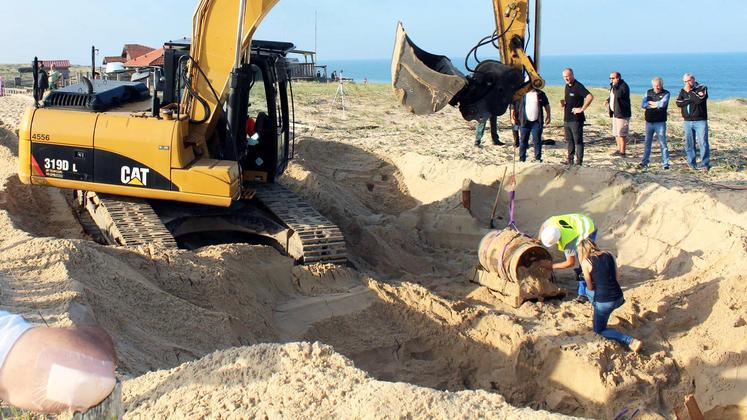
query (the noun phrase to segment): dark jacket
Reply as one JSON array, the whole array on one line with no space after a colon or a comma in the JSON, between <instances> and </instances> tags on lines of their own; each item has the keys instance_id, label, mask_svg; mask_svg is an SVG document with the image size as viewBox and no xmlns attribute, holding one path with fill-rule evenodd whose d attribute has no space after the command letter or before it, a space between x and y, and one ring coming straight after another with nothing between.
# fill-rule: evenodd
<instances>
[{"instance_id":1,"label":"dark jacket","mask_svg":"<svg viewBox=\"0 0 747 420\"><path fill-rule=\"evenodd\" d=\"M614 92L614 104L610 104L611 108L614 109L614 113L611 109L608 109L610 117L619 118L630 118L632 114L631 111L630 94L630 90L627 84L624 80L620 79L617 86L610 85L610 93Z\"/></svg>"},{"instance_id":2,"label":"dark jacket","mask_svg":"<svg viewBox=\"0 0 747 420\"><path fill-rule=\"evenodd\" d=\"M519 127L528 127L531 122L527 120L526 109L526 94L520 100L516 102L515 106L516 112L516 118L517 118ZM550 104L548 98L544 92L540 90L537 90L538 98L538 102L539 112L538 121L541 127L544 125L544 107Z\"/></svg>"},{"instance_id":3,"label":"dark jacket","mask_svg":"<svg viewBox=\"0 0 747 420\"><path fill-rule=\"evenodd\" d=\"M676 100L677 107L680 107L683 118L686 121L696 121L707 120L707 104L708 94L706 86L696 85L690 92L686 92L683 88L680 92Z\"/></svg>"},{"instance_id":4,"label":"dark jacket","mask_svg":"<svg viewBox=\"0 0 747 420\"><path fill-rule=\"evenodd\" d=\"M49 87L48 78L48 74L45 69L41 69L38 71L37 82L37 88L41 91L47 90Z\"/></svg>"},{"instance_id":5,"label":"dark jacket","mask_svg":"<svg viewBox=\"0 0 747 420\"><path fill-rule=\"evenodd\" d=\"M643 99L641 106L645 111L645 121L650 123L667 122L667 114L670 95L670 92L663 88L658 94L653 89L649 89ZM654 102L658 104L658 108L648 108L648 102Z\"/></svg>"}]
</instances>

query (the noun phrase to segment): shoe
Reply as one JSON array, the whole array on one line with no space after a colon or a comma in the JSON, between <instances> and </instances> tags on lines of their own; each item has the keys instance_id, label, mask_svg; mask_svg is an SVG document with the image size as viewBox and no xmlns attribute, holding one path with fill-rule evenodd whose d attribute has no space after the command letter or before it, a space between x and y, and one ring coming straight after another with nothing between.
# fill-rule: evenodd
<instances>
[{"instance_id":1,"label":"shoe","mask_svg":"<svg viewBox=\"0 0 747 420\"><path fill-rule=\"evenodd\" d=\"M670 169L670 168L669 164L665 164L667 165L663 165L663 169L666 170Z\"/></svg>"},{"instance_id":2,"label":"shoe","mask_svg":"<svg viewBox=\"0 0 747 420\"><path fill-rule=\"evenodd\" d=\"M586 303L589 301L587 296L583 295L579 295L576 299L576 302L581 303Z\"/></svg>"},{"instance_id":3,"label":"shoe","mask_svg":"<svg viewBox=\"0 0 747 420\"><path fill-rule=\"evenodd\" d=\"M477 148L482 148L482 147L481 143L477 142L473 145Z\"/></svg>"},{"instance_id":4,"label":"shoe","mask_svg":"<svg viewBox=\"0 0 747 420\"><path fill-rule=\"evenodd\" d=\"M620 152L616 150L615 152L614 150L614 152L609 155L613 157L620 156L621 156L621 153Z\"/></svg>"},{"instance_id":5,"label":"shoe","mask_svg":"<svg viewBox=\"0 0 747 420\"><path fill-rule=\"evenodd\" d=\"M573 162L570 160L567 159L560 162L563 166L564 165L572 166Z\"/></svg>"},{"instance_id":6,"label":"shoe","mask_svg":"<svg viewBox=\"0 0 747 420\"><path fill-rule=\"evenodd\" d=\"M638 169L646 169L648 165L641 163L640 163L637 165Z\"/></svg>"},{"instance_id":7,"label":"shoe","mask_svg":"<svg viewBox=\"0 0 747 420\"><path fill-rule=\"evenodd\" d=\"M633 352L638 353L642 350L643 342L637 339L633 339L631 343L630 342L629 347Z\"/></svg>"},{"instance_id":8,"label":"shoe","mask_svg":"<svg viewBox=\"0 0 747 420\"><path fill-rule=\"evenodd\" d=\"M493 145L500 146L506 145L504 144L506 143L499 141L495 141L494 140Z\"/></svg>"},{"instance_id":9,"label":"shoe","mask_svg":"<svg viewBox=\"0 0 747 420\"><path fill-rule=\"evenodd\" d=\"M708 173L710 169L710 167L701 167L700 170L705 173Z\"/></svg>"}]
</instances>

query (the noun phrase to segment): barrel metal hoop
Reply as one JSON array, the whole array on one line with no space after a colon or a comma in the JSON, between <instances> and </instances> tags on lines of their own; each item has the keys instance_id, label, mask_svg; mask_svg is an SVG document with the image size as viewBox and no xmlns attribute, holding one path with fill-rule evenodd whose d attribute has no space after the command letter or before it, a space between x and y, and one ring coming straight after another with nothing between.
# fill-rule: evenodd
<instances>
[{"instance_id":1,"label":"barrel metal hoop","mask_svg":"<svg viewBox=\"0 0 747 420\"><path fill-rule=\"evenodd\" d=\"M510 278L508 274L508 269L506 266L506 261L505 256L509 246L516 238L523 236L523 234L517 231L514 236L509 239L504 246L501 255L501 262L500 266L503 277L504 275L504 279Z\"/></svg>"}]
</instances>

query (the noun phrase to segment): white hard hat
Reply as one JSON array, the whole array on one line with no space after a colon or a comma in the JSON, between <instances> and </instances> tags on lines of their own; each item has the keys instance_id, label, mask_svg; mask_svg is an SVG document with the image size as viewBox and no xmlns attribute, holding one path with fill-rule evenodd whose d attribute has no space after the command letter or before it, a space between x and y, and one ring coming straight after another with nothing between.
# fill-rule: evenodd
<instances>
[{"instance_id":1,"label":"white hard hat","mask_svg":"<svg viewBox=\"0 0 747 420\"><path fill-rule=\"evenodd\" d=\"M560 231L557 227L553 226L545 226L540 235L541 242L547 247L550 247L558 243L561 235Z\"/></svg>"}]
</instances>

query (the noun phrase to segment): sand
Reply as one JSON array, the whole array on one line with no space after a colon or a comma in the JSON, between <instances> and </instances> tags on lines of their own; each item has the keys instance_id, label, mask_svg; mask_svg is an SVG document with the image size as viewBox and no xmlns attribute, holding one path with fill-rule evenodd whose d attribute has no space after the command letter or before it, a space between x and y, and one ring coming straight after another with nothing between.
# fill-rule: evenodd
<instances>
[{"instance_id":1,"label":"sand","mask_svg":"<svg viewBox=\"0 0 747 420\"><path fill-rule=\"evenodd\" d=\"M627 303L613 314L610 325L645 341L640 356L591 332L591 307L565 298L510 307L492 292L471 282L477 260L477 245L486 231L495 195L512 149L508 147L473 148L471 127L453 109L429 118L403 115L386 86L350 86L346 118L330 107L336 86L300 85L296 87L297 155L281 182L299 193L343 229L351 256L351 267L324 266L294 267L291 260L269 247L237 244L207 247L194 252L153 248L122 249L97 245L84 234L60 190L21 185L15 176L18 120L29 100L18 96L0 98L0 179L5 180L0 202L0 309L21 313L36 322L65 325L95 321L112 334L117 347L126 411L131 418L189 417L508 418L614 417L623 410L641 410L638 418L668 418L687 394L694 393L707 418L747 418L747 319L744 263L747 252L747 194L733 187L744 187L744 120L718 116L747 111L743 103L725 103L712 107L714 156L723 164L706 176L681 169L638 171L608 156L613 143L601 121L589 129L588 167L569 169L558 164L563 143L546 150L546 164L517 164L517 228L532 234L549 214L582 210L594 218L600 230L599 244L617 254ZM471 213L460 206L460 189L465 177L473 181ZM498 205L497 226L507 224L506 194ZM571 273L560 273L559 284L573 290ZM681 142L673 123L673 145ZM557 138L559 130L551 128L546 135Z\"/></svg>"}]
</instances>

